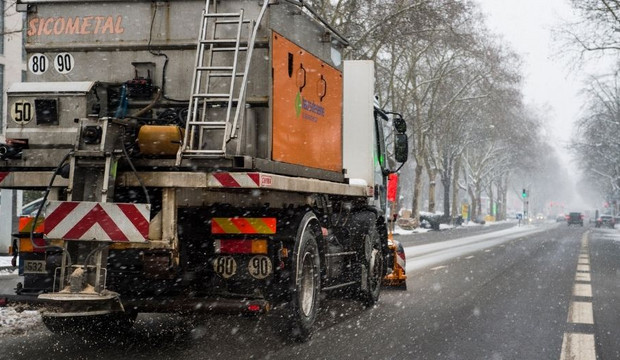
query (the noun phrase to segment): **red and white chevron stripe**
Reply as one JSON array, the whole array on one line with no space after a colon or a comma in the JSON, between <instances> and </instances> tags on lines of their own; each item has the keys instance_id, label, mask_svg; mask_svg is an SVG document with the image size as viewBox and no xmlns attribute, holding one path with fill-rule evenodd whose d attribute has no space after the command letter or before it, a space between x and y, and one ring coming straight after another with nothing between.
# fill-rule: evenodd
<instances>
[{"instance_id":1,"label":"red and white chevron stripe","mask_svg":"<svg viewBox=\"0 0 620 360\"><path fill-rule=\"evenodd\" d=\"M86 202L67 202L51 201L46 211L44 231L48 238L55 239L124 242L145 242L148 238L150 211L150 205L144 204L108 203Z\"/></svg>"},{"instance_id":2,"label":"red and white chevron stripe","mask_svg":"<svg viewBox=\"0 0 620 360\"><path fill-rule=\"evenodd\" d=\"M242 188L257 188L264 184L261 183L261 173L241 173L217 172L215 173L209 174L208 183L210 187Z\"/></svg>"}]
</instances>

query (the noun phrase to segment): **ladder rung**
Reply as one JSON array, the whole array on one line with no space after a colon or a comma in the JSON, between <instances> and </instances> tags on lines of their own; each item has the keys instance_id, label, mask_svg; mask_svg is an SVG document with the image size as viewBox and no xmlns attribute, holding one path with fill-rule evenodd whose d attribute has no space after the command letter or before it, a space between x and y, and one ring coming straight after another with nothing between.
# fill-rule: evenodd
<instances>
[{"instance_id":1,"label":"ladder rung","mask_svg":"<svg viewBox=\"0 0 620 360\"><path fill-rule=\"evenodd\" d=\"M200 40L200 43L203 44L236 44L238 40L230 38L232 39L206 39Z\"/></svg>"},{"instance_id":2,"label":"ladder rung","mask_svg":"<svg viewBox=\"0 0 620 360\"><path fill-rule=\"evenodd\" d=\"M203 127L211 128L215 129L219 128L224 129L226 126L226 122L217 122L199 121L189 121L188 123L191 125L195 125Z\"/></svg>"},{"instance_id":3,"label":"ladder rung","mask_svg":"<svg viewBox=\"0 0 620 360\"><path fill-rule=\"evenodd\" d=\"M199 66L201 67L197 67L196 70L203 71L228 71L226 70L232 71L234 67L230 66Z\"/></svg>"},{"instance_id":4,"label":"ladder rung","mask_svg":"<svg viewBox=\"0 0 620 360\"><path fill-rule=\"evenodd\" d=\"M240 22L237 20L217 20L216 19L215 24L237 24ZM246 23L244 24L250 23L250 20L245 19L241 21L243 22L241 23Z\"/></svg>"},{"instance_id":5,"label":"ladder rung","mask_svg":"<svg viewBox=\"0 0 620 360\"><path fill-rule=\"evenodd\" d=\"M219 47L211 49L211 51L220 52L232 52L236 50L237 50L237 48L231 47ZM244 46L245 47L239 47L238 50L241 51L247 51L248 48Z\"/></svg>"},{"instance_id":6,"label":"ladder rung","mask_svg":"<svg viewBox=\"0 0 620 360\"><path fill-rule=\"evenodd\" d=\"M212 154L213 155L222 155L225 153L221 150L194 150L186 149L184 152L184 156L191 157L197 157L201 154L206 155Z\"/></svg>"},{"instance_id":7,"label":"ladder rung","mask_svg":"<svg viewBox=\"0 0 620 360\"><path fill-rule=\"evenodd\" d=\"M207 13L203 15L205 16L203 17L212 18L216 18L220 17L224 18L229 17L239 17L242 15L239 13Z\"/></svg>"},{"instance_id":8,"label":"ladder rung","mask_svg":"<svg viewBox=\"0 0 620 360\"><path fill-rule=\"evenodd\" d=\"M229 98L230 96L230 94L226 94L212 93L214 94L208 93L198 93L191 95L195 98Z\"/></svg>"},{"instance_id":9,"label":"ladder rung","mask_svg":"<svg viewBox=\"0 0 620 360\"><path fill-rule=\"evenodd\" d=\"M228 72L230 73L212 73L208 75L211 77L231 77L232 75L232 73ZM235 77L241 77L245 74L243 73L237 73L236 72Z\"/></svg>"}]
</instances>

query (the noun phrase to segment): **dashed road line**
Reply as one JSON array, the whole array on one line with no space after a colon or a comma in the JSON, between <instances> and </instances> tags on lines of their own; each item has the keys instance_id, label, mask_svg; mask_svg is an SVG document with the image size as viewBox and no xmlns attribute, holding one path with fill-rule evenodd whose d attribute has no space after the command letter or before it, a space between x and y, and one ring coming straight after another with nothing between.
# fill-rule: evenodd
<instances>
[{"instance_id":1,"label":"dashed road line","mask_svg":"<svg viewBox=\"0 0 620 360\"><path fill-rule=\"evenodd\" d=\"M581 242L581 246L575 278L575 282L572 294L574 298L569 307L567 319L567 323L572 324L582 324L593 325L594 321L592 301L591 271L588 244L588 231L583 236ZM596 360L595 334L584 332L565 332L563 338L560 360ZM575 298L579 298L578 302Z\"/></svg>"},{"instance_id":2,"label":"dashed road line","mask_svg":"<svg viewBox=\"0 0 620 360\"><path fill-rule=\"evenodd\" d=\"M574 301L570 304L567 322L577 324L594 324L593 316L592 303L590 302Z\"/></svg>"},{"instance_id":3,"label":"dashed road line","mask_svg":"<svg viewBox=\"0 0 620 360\"><path fill-rule=\"evenodd\" d=\"M443 265L442 266L438 266L430 269L430 270L434 271L446 268L448 267Z\"/></svg>"},{"instance_id":4,"label":"dashed road line","mask_svg":"<svg viewBox=\"0 0 620 360\"><path fill-rule=\"evenodd\" d=\"M576 281L585 282L590 282L591 280L591 278L590 273L581 273L577 272L576 275L575 279Z\"/></svg>"},{"instance_id":5,"label":"dashed road line","mask_svg":"<svg viewBox=\"0 0 620 360\"><path fill-rule=\"evenodd\" d=\"M565 333L564 335L560 360L596 360L595 343L595 339L593 334Z\"/></svg>"},{"instance_id":6,"label":"dashed road line","mask_svg":"<svg viewBox=\"0 0 620 360\"><path fill-rule=\"evenodd\" d=\"M585 265L579 264L577 267L577 271L584 272L590 272L590 267L589 265Z\"/></svg>"},{"instance_id":7,"label":"dashed road line","mask_svg":"<svg viewBox=\"0 0 620 360\"><path fill-rule=\"evenodd\" d=\"M589 284L583 284L577 283L574 285L573 296L580 297L592 297L592 292L591 285Z\"/></svg>"},{"instance_id":8,"label":"dashed road line","mask_svg":"<svg viewBox=\"0 0 620 360\"><path fill-rule=\"evenodd\" d=\"M464 258L468 260L473 258L476 256L471 255Z\"/></svg>"}]
</instances>

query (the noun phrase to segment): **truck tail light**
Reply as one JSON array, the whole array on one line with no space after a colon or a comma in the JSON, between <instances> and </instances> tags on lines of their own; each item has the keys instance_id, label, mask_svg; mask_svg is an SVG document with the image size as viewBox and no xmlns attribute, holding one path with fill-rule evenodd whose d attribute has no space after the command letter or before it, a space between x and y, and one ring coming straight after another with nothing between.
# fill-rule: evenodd
<instances>
[{"instance_id":1,"label":"truck tail light","mask_svg":"<svg viewBox=\"0 0 620 360\"><path fill-rule=\"evenodd\" d=\"M267 240L263 239L244 240L230 239L224 239L220 240L214 240L215 253L240 254L267 254L268 251Z\"/></svg>"},{"instance_id":2,"label":"truck tail light","mask_svg":"<svg viewBox=\"0 0 620 360\"><path fill-rule=\"evenodd\" d=\"M261 310L261 306L257 304L250 304L249 306L248 304L247 310L251 312L260 312Z\"/></svg>"}]
</instances>

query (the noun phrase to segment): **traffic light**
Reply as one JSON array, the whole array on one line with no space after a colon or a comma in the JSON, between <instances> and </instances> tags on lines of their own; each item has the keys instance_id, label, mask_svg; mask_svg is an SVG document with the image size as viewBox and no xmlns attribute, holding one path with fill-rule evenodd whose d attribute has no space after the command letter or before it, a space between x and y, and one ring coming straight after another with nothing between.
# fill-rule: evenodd
<instances>
[{"instance_id":1,"label":"traffic light","mask_svg":"<svg viewBox=\"0 0 620 360\"><path fill-rule=\"evenodd\" d=\"M524 200L527 196L527 193L525 187L522 191L522 197Z\"/></svg>"}]
</instances>

